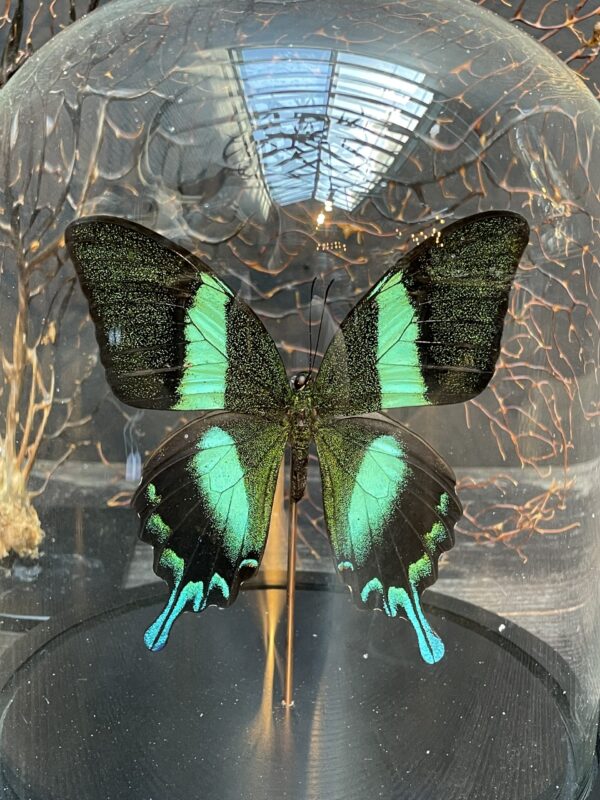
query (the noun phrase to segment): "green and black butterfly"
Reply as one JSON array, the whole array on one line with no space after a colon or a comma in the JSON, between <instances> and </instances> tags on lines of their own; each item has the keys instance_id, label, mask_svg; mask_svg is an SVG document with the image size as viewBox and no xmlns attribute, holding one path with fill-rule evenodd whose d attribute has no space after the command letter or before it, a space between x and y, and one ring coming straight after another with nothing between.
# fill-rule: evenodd
<instances>
[{"instance_id":1,"label":"green and black butterfly","mask_svg":"<svg viewBox=\"0 0 600 800\"><path fill-rule=\"evenodd\" d=\"M435 664L445 649L423 614L419 594L436 580L438 556L453 545L453 528L462 513L451 468L420 438L391 419L364 415L390 408L463 402L484 390L495 370L511 283L530 233L526 220L512 212L487 212L454 223L398 260L348 314L326 351L318 373L301 373L289 381L275 344L258 318L202 261L170 241L134 223L112 217L89 217L70 224L65 238L89 304L108 381L119 400L139 408L208 411L167 438L147 462L133 504L141 519L141 538L154 546L154 571L168 582L171 592L166 607L144 635L151 651L163 648L176 617L185 610L201 611L210 605L228 606L235 600L241 583L257 572L266 542L277 476L287 442L292 454L291 494L296 502L304 494L310 441L316 442L321 472L325 517L337 569L360 607L382 608L388 616L407 618L414 628L423 660Z\"/></svg>"}]
</instances>

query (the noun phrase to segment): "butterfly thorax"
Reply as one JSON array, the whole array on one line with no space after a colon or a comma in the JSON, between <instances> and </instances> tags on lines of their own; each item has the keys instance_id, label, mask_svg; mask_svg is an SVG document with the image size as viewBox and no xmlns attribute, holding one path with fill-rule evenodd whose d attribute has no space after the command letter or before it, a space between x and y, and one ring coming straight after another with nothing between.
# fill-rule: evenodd
<instances>
[{"instance_id":1,"label":"butterfly thorax","mask_svg":"<svg viewBox=\"0 0 600 800\"><path fill-rule=\"evenodd\" d=\"M300 373L291 379L290 384L292 389L291 402L287 414L289 429L289 440L292 452L291 489L292 499L297 502L302 498L306 487L308 458L310 442L313 438L317 415L314 405L313 387L310 375L306 373Z\"/></svg>"}]
</instances>

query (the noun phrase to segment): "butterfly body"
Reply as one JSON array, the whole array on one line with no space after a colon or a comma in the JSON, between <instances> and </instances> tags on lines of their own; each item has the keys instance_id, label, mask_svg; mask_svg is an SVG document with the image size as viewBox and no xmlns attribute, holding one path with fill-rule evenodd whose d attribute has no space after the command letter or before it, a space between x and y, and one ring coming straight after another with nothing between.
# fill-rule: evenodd
<instances>
[{"instance_id":1,"label":"butterfly body","mask_svg":"<svg viewBox=\"0 0 600 800\"><path fill-rule=\"evenodd\" d=\"M315 432L320 419L317 407L315 403L313 381L310 373L299 373L290 380L290 385L292 389L291 402L286 414L289 426L288 441L291 448L291 465L290 490L293 501L298 503L302 498L306 489L307 471L310 444L315 439Z\"/></svg>"},{"instance_id":2,"label":"butterfly body","mask_svg":"<svg viewBox=\"0 0 600 800\"><path fill-rule=\"evenodd\" d=\"M257 572L266 542L276 484L286 445L291 447L290 498L297 503L305 493L310 444L315 443L321 471L324 517L337 570L359 608L379 608L389 617L407 619L413 627L423 660L435 664L445 650L425 616L419 595L436 580L440 555L454 545L453 529L462 512L452 470L429 445L405 427L380 413L390 408L463 402L483 392L494 372L511 283L528 238L528 224L512 212L485 212L454 223L398 260L348 314L327 349L317 372L300 373L288 381L279 352L260 320L201 260L164 238L132 222L109 217L94 217L73 222L65 237L89 305L109 383L119 399L135 407L205 412L163 441L144 466L142 481L132 501L141 521L140 537L154 547L154 571L167 582L171 591L164 610L146 632L145 642L152 651L164 647L175 619L185 610L202 611L209 605L230 606L243 582Z\"/></svg>"}]
</instances>

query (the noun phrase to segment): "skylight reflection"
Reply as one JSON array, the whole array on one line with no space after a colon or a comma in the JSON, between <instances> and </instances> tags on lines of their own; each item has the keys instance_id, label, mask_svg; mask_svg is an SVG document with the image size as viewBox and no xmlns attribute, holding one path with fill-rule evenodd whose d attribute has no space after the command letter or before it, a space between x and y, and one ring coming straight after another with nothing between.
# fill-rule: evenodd
<instances>
[{"instance_id":1,"label":"skylight reflection","mask_svg":"<svg viewBox=\"0 0 600 800\"><path fill-rule=\"evenodd\" d=\"M399 157L433 100L433 94L423 86L426 74L389 62L353 54L306 48L265 48L239 51L238 72L253 125L253 133L268 190L274 203L284 205L314 199L351 212L379 183Z\"/></svg>"}]
</instances>

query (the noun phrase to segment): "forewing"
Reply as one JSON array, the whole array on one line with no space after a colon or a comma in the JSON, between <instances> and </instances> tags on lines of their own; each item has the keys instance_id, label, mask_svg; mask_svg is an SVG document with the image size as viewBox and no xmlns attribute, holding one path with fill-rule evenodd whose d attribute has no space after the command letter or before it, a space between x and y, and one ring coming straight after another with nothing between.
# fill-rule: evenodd
<instances>
[{"instance_id":1,"label":"forewing","mask_svg":"<svg viewBox=\"0 0 600 800\"><path fill-rule=\"evenodd\" d=\"M321 471L325 517L337 568L344 582L351 588L355 601L359 607L380 608L390 617L404 617L410 621L416 633L421 654L426 663L435 663L442 658L445 647L424 616L420 600L421 592L436 580L439 555L453 545L453 529L462 512L455 490L455 479L451 470L429 445L401 425L377 419L356 417L319 426L316 441Z\"/></svg>"},{"instance_id":2,"label":"forewing","mask_svg":"<svg viewBox=\"0 0 600 800\"><path fill-rule=\"evenodd\" d=\"M90 217L73 222L66 230L66 243L88 301L108 381L118 398L130 405L143 408L193 410L221 409L274 416L281 413L289 391L284 368L274 343L259 319L208 267L190 253L155 233L134 223L112 217Z\"/></svg>"},{"instance_id":3,"label":"forewing","mask_svg":"<svg viewBox=\"0 0 600 800\"><path fill-rule=\"evenodd\" d=\"M267 537L276 481L285 446L286 434L281 424L239 414L214 413L205 415L182 428L160 446L145 466L142 482L132 502L141 520L140 537L154 546L154 571L169 584L170 596L162 613L146 632L145 641L148 648L157 651L165 645L175 619L185 610L202 611L209 605L229 606L236 598L241 582L252 576L259 567Z\"/></svg>"},{"instance_id":4,"label":"forewing","mask_svg":"<svg viewBox=\"0 0 600 800\"><path fill-rule=\"evenodd\" d=\"M445 404L465 401L481 393L492 377L499 352L511 283L528 240L529 226L522 216L508 212L486 212L454 223L424 242L398 261L348 314L325 354L316 381L317 402L322 413L349 415L396 407Z\"/></svg>"}]
</instances>

